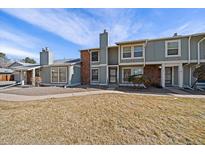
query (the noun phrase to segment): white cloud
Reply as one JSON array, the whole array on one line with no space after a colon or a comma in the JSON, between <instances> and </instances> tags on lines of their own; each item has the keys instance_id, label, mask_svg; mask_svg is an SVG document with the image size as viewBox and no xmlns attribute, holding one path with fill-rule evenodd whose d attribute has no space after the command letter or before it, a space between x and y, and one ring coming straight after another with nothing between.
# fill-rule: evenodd
<instances>
[{"instance_id":1,"label":"white cloud","mask_svg":"<svg viewBox=\"0 0 205 154\"><path fill-rule=\"evenodd\" d=\"M5 42L12 44L15 44L22 47L29 48L35 47L37 44L41 44L42 42L38 39L34 37L19 31L20 30L8 28L8 26L2 26L1 22L0 25L1 23L0 30L0 39L1 39Z\"/></svg>"},{"instance_id":2,"label":"white cloud","mask_svg":"<svg viewBox=\"0 0 205 154\"><path fill-rule=\"evenodd\" d=\"M146 26L140 21L132 18L136 16L135 10L129 9L100 9L94 10L96 9L75 10L75 11L59 9L1 9L5 12L29 23L38 26L43 29L47 31L51 32L71 42L85 47L97 46L99 41L99 33L103 31L105 28L110 32L111 44L114 43L113 39L116 41L125 40L132 36L137 34L142 27L142 26ZM87 14L80 11L82 11L89 13Z\"/></svg>"},{"instance_id":3,"label":"white cloud","mask_svg":"<svg viewBox=\"0 0 205 154\"><path fill-rule=\"evenodd\" d=\"M190 21L189 21L179 25L180 26L176 26L168 30L161 33L159 34L162 36L171 36L175 33L178 33L178 35L185 35L189 34L200 33L205 31L205 22L201 20L192 20Z\"/></svg>"},{"instance_id":4,"label":"white cloud","mask_svg":"<svg viewBox=\"0 0 205 154\"><path fill-rule=\"evenodd\" d=\"M18 48L5 45L3 46L2 44L0 47L0 52L6 53L6 55L8 55L17 57L26 58L24 57L29 57L37 59L39 58L39 54L34 53L30 51L19 49Z\"/></svg>"}]
</instances>

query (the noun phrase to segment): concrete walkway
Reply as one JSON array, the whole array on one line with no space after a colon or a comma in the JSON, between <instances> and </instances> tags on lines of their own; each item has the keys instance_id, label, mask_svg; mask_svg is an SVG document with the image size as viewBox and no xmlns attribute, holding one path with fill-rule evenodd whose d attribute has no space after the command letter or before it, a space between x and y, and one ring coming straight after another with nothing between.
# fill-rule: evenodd
<instances>
[{"instance_id":1,"label":"concrete walkway","mask_svg":"<svg viewBox=\"0 0 205 154\"><path fill-rule=\"evenodd\" d=\"M52 98L61 98L77 96L82 96L91 95L111 93L120 94L136 95L149 96L158 96L163 97L172 96L176 97L191 98L201 98L205 99L205 95L193 95L187 94L189 95L179 94L153 94L137 93L133 93L125 92L110 90L98 90L100 91L96 91L80 92L69 93L59 94L52 95L34 96L30 96L22 95L10 94L0 93L0 100L9 101L27 101L40 100Z\"/></svg>"}]
</instances>

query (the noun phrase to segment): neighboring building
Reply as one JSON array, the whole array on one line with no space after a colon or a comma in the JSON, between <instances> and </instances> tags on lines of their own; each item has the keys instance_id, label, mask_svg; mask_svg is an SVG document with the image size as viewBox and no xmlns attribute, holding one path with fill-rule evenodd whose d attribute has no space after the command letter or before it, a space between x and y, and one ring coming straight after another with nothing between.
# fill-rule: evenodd
<instances>
[{"instance_id":1,"label":"neighboring building","mask_svg":"<svg viewBox=\"0 0 205 154\"><path fill-rule=\"evenodd\" d=\"M53 60L53 56L52 52L49 51L48 48L44 48L46 49L42 49L42 52L40 52L40 64L31 64L19 62L15 62L10 65L9 68L14 70L14 80L18 82L23 82L21 83L30 85L28 84L36 85L37 80L41 85L50 86L71 86L80 85L80 59L69 59L57 60Z\"/></svg>"},{"instance_id":2,"label":"neighboring building","mask_svg":"<svg viewBox=\"0 0 205 154\"><path fill-rule=\"evenodd\" d=\"M13 70L4 68L0 68L0 81L12 81L13 79L13 74L12 76Z\"/></svg>"},{"instance_id":3,"label":"neighboring building","mask_svg":"<svg viewBox=\"0 0 205 154\"><path fill-rule=\"evenodd\" d=\"M132 75L143 74L149 78L154 85L160 85L163 87L170 86L187 87L191 87L196 80L193 76L193 72L195 68L205 63L205 33L200 33L191 35L187 35L181 36L176 34L172 37L152 39L135 40L133 41L117 42L115 46L108 46L108 34L105 30L104 32L100 34L100 43L98 48L85 49L81 50L81 80L82 84L101 85L106 85L113 84L131 86L132 84L128 82L128 76Z\"/></svg>"}]
</instances>

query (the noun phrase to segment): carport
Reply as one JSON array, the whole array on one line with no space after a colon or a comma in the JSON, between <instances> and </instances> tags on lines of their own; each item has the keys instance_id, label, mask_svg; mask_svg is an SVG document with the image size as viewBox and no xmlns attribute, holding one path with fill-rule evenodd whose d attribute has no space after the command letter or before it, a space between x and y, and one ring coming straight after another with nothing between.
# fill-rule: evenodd
<instances>
[{"instance_id":1,"label":"carport","mask_svg":"<svg viewBox=\"0 0 205 154\"><path fill-rule=\"evenodd\" d=\"M26 85L31 85L35 86L36 81L36 77L40 77L40 65L33 65L31 66L20 66L13 68L14 70L14 80L18 82L21 82L22 85L28 84Z\"/></svg>"}]
</instances>

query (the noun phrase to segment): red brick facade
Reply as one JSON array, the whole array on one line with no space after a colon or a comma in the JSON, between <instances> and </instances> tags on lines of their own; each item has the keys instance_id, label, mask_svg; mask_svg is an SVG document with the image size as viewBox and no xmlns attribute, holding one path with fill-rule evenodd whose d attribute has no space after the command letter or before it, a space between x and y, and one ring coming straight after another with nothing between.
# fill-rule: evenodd
<instances>
[{"instance_id":1,"label":"red brick facade","mask_svg":"<svg viewBox=\"0 0 205 154\"><path fill-rule=\"evenodd\" d=\"M90 84L90 55L88 51L89 50L84 50L82 51L81 52L81 84L85 85L86 84Z\"/></svg>"},{"instance_id":2,"label":"red brick facade","mask_svg":"<svg viewBox=\"0 0 205 154\"><path fill-rule=\"evenodd\" d=\"M152 85L160 85L161 83L161 69L158 67L161 65L146 65L144 69L144 75L148 77L151 81Z\"/></svg>"}]
</instances>

